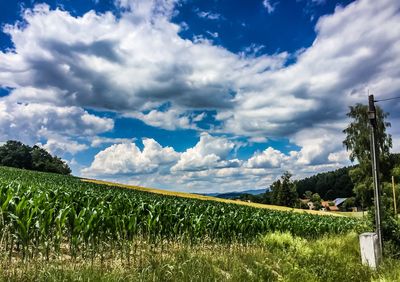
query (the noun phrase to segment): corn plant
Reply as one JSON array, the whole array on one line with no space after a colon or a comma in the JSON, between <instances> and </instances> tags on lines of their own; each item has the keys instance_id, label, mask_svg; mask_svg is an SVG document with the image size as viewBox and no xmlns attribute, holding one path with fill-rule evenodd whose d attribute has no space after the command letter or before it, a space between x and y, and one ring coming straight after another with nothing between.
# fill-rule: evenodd
<instances>
[{"instance_id":1,"label":"corn plant","mask_svg":"<svg viewBox=\"0 0 400 282\"><path fill-rule=\"evenodd\" d=\"M16 253L21 255L24 259L36 256L40 254L47 259L52 255L56 255L65 249L72 257L88 255L92 257L102 250L111 249L124 251L135 238L141 238L154 243L170 240L182 240L194 243L204 240L226 243L234 241L249 242L261 234L273 231L289 232L295 235L307 237L316 237L326 234L342 234L361 227L362 223L358 219L343 217L324 216L263 209L246 206L161 195L80 181L79 178L0 167L0 212L1 248L11 256Z\"/></svg>"}]
</instances>

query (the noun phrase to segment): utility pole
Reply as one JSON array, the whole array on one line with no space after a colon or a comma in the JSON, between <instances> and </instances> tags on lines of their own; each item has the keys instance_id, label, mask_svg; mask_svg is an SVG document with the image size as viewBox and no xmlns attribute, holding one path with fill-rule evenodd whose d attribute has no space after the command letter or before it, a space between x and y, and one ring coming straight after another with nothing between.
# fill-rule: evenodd
<instances>
[{"instance_id":1,"label":"utility pole","mask_svg":"<svg viewBox=\"0 0 400 282\"><path fill-rule=\"evenodd\" d=\"M392 176L392 182L393 196L394 210L394 214L396 217L397 213L397 207L396 198L395 187L395 183L394 176Z\"/></svg>"},{"instance_id":2,"label":"utility pole","mask_svg":"<svg viewBox=\"0 0 400 282\"><path fill-rule=\"evenodd\" d=\"M376 232L378 237L379 251L378 249L379 254L378 257L382 258L383 243L382 241L381 222L380 190L379 175L379 149L376 143L376 132L377 128L376 113L375 103L373 95L369 95L369 104L368 117L370 121L371 129L371 153L372 169L374 185L375 214Z\"/></svg>"}]
</instances>

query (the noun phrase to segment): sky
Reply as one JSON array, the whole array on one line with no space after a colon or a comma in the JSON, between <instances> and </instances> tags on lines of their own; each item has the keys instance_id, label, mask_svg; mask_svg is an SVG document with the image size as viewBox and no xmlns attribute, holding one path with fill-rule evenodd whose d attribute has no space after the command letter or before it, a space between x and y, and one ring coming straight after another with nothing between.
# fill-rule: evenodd
<instances>
[{"instance_id":1,"label":"sky","mask_svg":"<svg viewBox=\"0 0 400 282\"><path fill-rule=\"evenodd\" d=\"M37 144L66 161L72 169L73 175L170 190L200 193L235 191L266 188L288 170L297 179L352 164L342 143L345 137L342 132L350 122L346 115L350 106L360 103L367 104L367 93L373 93L378 100L400 96L400 0L368 0L346 1L322 0L207 0L92 0L12 1L0 0L0 143L12 139L32 145ZM390 115L388 120L393 125L388 130L393 139L393 152L400 152L400 99L378 104Z\"/></svg>"}]
</instances>

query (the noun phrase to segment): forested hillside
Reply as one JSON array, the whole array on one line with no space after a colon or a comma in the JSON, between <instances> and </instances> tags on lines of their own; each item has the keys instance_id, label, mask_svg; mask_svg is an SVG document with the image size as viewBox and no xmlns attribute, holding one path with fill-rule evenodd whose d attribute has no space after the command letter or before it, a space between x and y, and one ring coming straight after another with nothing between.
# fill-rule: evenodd
<instances>
[{"instance_id":1,"label":"forested hillside","mask_svg":"<svg viewBox=\"0 0 400 282\"><path fill-rule=\"evenodd\" d=\"M299 197L302 197L306 191L310 191L313 193L318 193L322 199L329 200L341 197L351 197L355 195L353 191L354 185L349 175L349 171L355 167L353 166L338 169L337 170L323 173L320 173L304 179L296 181L296 186Z\"/></svg>"},{"instance_id":2,"label":"forested hillside","mask_svg":"<svg viewBox=\"0 0 400 282\"><path fill-rule=\"evenodd\" d=\"M317 174L307 178L295 181L296 186L299 197L302 197L306 191L310 191L313 193L318 193L322 199L331 200L340 197L350 197L355 196L354 190L354 184L350 176L349 172L353 169L357 167L357 165L353 166L345 167L333 171ZM400 165L400 154L390 154L390 155L386 163L384 163L380 169L382 176L382 181L390 182L393 168Z\"/></svg>"}]
</instances>

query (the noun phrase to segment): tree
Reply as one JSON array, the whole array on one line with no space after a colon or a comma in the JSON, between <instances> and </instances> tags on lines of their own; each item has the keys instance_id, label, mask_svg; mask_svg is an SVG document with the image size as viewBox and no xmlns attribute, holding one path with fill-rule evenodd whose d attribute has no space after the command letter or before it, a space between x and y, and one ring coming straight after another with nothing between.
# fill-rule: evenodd
<instances>
[{"instance_id":1,"label":"tree","mask_svg":"<svg viewBox=\"0 0 400 282\"><path fill-rule=\"evenodd\" d=\"M51 172L62 174L69 174L72 172L71 171L67 164L64 162L59 158L55 156L54 157L45 150L36 145L32 148L31 152L32 160L32 170Z\"/></svg>"},{"instance_id":2,"label":"tree","mask_svg":"<svg viewBox=\"0 0 400 282\"><path fill-rule=\"evenodd\" d=\"M304 194L304 196L305 198L310 200L312 196L313 193L311 191L307 190Z\"/></svg>"},{"instance_id":3,"label":"tree","mask_svg":"<svg viewBox=\"0 0 400 282\"><path fill-rule=\"evenodd\" d=\"M298 200L298 196L295 185L294 184L291 180L292 175L290 172L286 171L281 177L282 178L276 181L271 185L272 195L272 203L278 205L293 207L295 206Z\"/></svg>"},{"instance_id":4,"label":"tree","mask_svg":"<svg viewBox=\"0 0 400 282\"><path fill-rule=\"evenodd\" d=\"M69 166L62 160L56 156L53 156L46 151L46 150L35 145L36 146L31 147L22 143L18 141L9 140L2 146L0 146L0 165L26 169L30 169L40 171L57 173L67 175L71 173Z\"/></svg>"},{"instance_id":5,"label":"tree","mask_svg":"<svg viewBox=\"0 0 400 282\"><path fill-rule=\"evenodd\" d=\"M343 143L348 151L350 151L350 161L358 160L359 163L366 163L370 164L371 157L370 150L370 123L368 117L368 106L360 104L356 104L356 106L350 106L350 112L346 115L353 120L346 129L342 131L347 135ZM377 146L380 152L380 160L388 159L390 154L390 149L392 146L392 142L391 135L386 133L386 128L391 126L391 123L385 121L389 114L384 112L379 106L376 106L377 123L376 138Z\"/></svg>"},{"instance_id":6,"label":"tree","mask_svg":"<svg viewBox=\"0 0 400 282\"><path fill-rule=\"evenodd\" d=\"M352 209L352 208L356 206L356 201L355 197L349 197L351 198L347 198L341 206L341 210L346 211L348 211Z\"/></svg>"},{"instance_id":7,"label":"tree","mask_svg":"<svg viewBox=\"0 0 400 282\"><path fill-rule=\"evenodd\" d=\"M313 203L315 211L316 210L320 210L322 207L321 202L322 200L319 194L317 193L315 193L311 196L310 201Z\"/></svg>"},{"instance_id":8,"label":"tree","mask_svg":"<svg viewBox=\"0 0 400 282\"><path fill-rule=\"evenodd\" d=\"M381 222L382 238L389 253L400 255L400 219L393 215L392 204L394 199L389 196L391 188L388 177L391 173L396 174L397 168L393 169L397 164L400 159L397 154L390 154L390 149L392 146L391 136L386 133L386 128L390 126L390 123L384 121L388 114L384 112L378 107L376 107L377 120L376 121L376 143L379 154L378 164L380 168L381 175L383 196L381 202ZM351 107L348 116L353 119L352 123L343 131L347 136L343 143L351 153L350 158L352 162L356 159L360 164L349 173L355 184L355 191L358 198L369 207L373 204L372 197L373 191L371 173L372 175L370 145L370 133L368 115L368 108L358 103L355 107ZM375 209L370 209L369 216L372 223L375 224Z\"/></svg>"},{"instance_id":9,"label":"tree","mask_svg":"<svg viewBox=\"0 0 400 282\"><path fill-rule=\"evenodd\" d=\"M0 165L5 166L9 166L18 168L31 169L32 167L32 159L30 153L31 148L18 141L11 140L6 142L7 143L0 147Z\"/></svg>"},{"instance_id":10,"label":"tree","mask_svg":"<svg viewBox=\"0 0 400 282\"><path fill-rule=\"evenodd\" d=\"M360 201L363 206L371 206L373 202L372 200L373 190L372 186L371 163L370 136L370 123L368 117L368 106L360 104L356 104L355 106L351 106L347 116L353 120L343 132L347 135L343 143L347 150L350 151L350 159L353 163L356 159L359 165L351 170L349 174L354 184L354 191L356 195L356 199ZM391 135L386 133L386 128L391 126L390 123L384 120L388 117L388 113L384 113L380 107L376 106L377 123L376 136L376 142L379 153L379 164L383 172L387 174L388 172L387 164L390 158L390 149L392 146L392 142Z\"/></svg>"}]
</instances>

